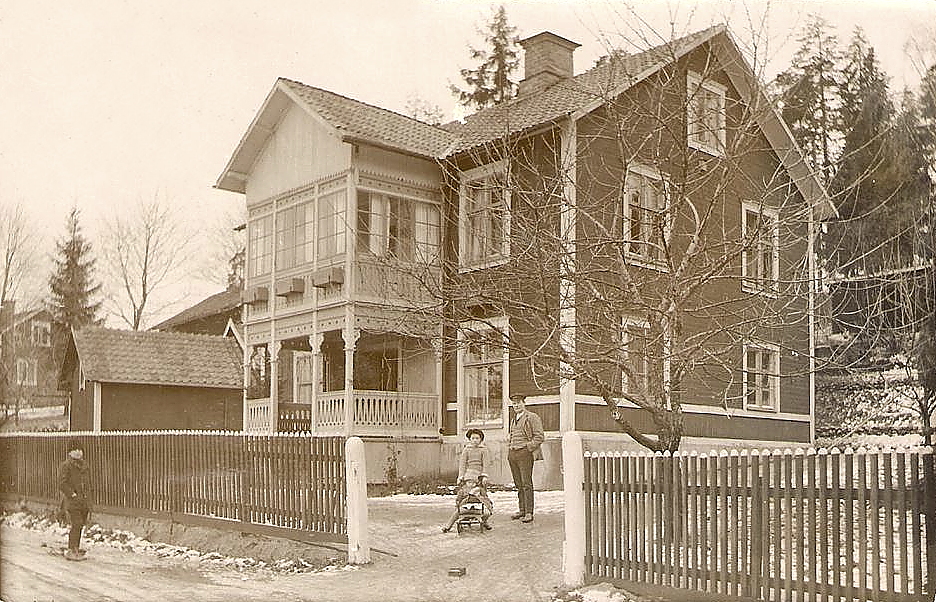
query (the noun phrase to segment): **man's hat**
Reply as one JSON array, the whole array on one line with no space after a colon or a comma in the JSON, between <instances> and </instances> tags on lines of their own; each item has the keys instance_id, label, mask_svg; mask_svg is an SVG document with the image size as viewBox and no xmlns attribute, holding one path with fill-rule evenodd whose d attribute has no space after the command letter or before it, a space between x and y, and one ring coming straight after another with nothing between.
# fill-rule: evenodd
<instances>
[{"instance_id":1,"label":"man's hat","mask_svg":"<svg viewBox=\"0 0 936 602\"><path fill-rule=\"evenodd\" d=\"M526 397L525 395L519 394L513 394L509 396L509 400L512 402L516 401L523 402L525 403Z\"/></svg>"}]
</instances>

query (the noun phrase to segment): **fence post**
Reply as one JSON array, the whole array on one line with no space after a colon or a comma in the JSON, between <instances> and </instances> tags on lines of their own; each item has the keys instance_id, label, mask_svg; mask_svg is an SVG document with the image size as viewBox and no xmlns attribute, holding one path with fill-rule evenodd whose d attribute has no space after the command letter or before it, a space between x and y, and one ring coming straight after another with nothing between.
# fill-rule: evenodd
<instances>
[{"instance_id":1,"label":"fence post","mask_svg":"<svg viewBox=\"0 0 936 602\"><path fill-rule=\"evenodd\" d=\"M585 572L585 505L583 488L584 484L584 462L583 445L581 435L575 431L566 431L562 437L562 454L564 501L565 505L563 559L564 584L573 587L583 584Z\"/></svg>"},{"instance_id":2,"label":"fence post","mask_svg":"<svg viewBox=\"0 0 936 602\"><path fill-rule=\"evenodd\" d=\"M924 477L924 501L926 516L926 547L927 573L924 580L926 584L925 594L936 594L936 453L931 445L923 455Z\"/></svg>"},{"instance_id":3,"label":"fence post","mask_svg":"<svg viewBox=\"0 0 936 602\"><path fill-rule=\"evenodd\" d=\"M366 564L371 562L369 545L367 532L368 528L368 516L366 482L366 470L364 446L363 441L358 437L351 437L346 440L345 449L347 499L348 543L348 563L353 564Z\"/></svg>"}]
</instances>

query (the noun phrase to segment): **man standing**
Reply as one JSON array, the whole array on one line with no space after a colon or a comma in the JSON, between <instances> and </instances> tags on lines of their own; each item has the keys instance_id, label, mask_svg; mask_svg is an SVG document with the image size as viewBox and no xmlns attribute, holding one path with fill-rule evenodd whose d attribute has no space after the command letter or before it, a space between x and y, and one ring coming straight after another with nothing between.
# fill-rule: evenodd
<instances>
[{"instance_id":1,"label":"man standing","mask_svg":"<svg viewBox=\"0 0 936 602\"><path fill-rule=\"evenodd\" d=\"M59 478L59 488L64 496L63 504L68 516L71 527L68 540L68 549L65 554L65 558L69 560L83 560L86 556L80 548L80 540L82 531L90 510L89 497L89 479L87 466L83 458L83 447L79 439L70 439L67 448L68 457L60 467Z\"/></svg>"},{"instance_id":2,"label":"man standing","mask_svg":"<svg viewBox=\"0 0 936 602\"><path fill-rule=\"evenodd\" d=\"M515 414L510 423L508 443L508 462L518 494L519 511L510 517L528 523L533 522L534 501L532 475L534 459L543 459L540 447L544 439L544 434L540 416L525 409L525 395L511 395L510 400Z\"/></svg>"}]
</instances>

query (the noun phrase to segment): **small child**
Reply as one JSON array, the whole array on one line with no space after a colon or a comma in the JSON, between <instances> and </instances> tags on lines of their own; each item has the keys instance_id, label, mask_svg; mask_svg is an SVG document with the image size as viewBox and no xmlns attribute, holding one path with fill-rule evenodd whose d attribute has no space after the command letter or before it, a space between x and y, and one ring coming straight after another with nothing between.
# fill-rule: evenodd
<instances>
[{"instance_id":1,"label":"small child","mask_svg":"<svg viewBox=\"0 0 936 602\"><path fill-rule=\"evenodd\" d=\"M485 484L485 477L479 477L476 483L472 484L467 482L462 482L456 495L456 508L447 524L442 530L445 533L449 532L460 516L460 508L466 497L470 495L477 497L481 502L482 506L481 525L483 529L490 530L493 528L489 523L489 519L492 515L493 505L487 494Z\"/></svg>"},{"instance_id":2,"label":"small child","mask_svg":"<svg viewBox=\"0 0 936 602\"><path fill-rule=\"evenodd\" d=\"M483 442L484 434L482 430L471 428L466 433L467 442L459 458L458 492L456 494L456 509L446 527L442 528L443 532L448 532L457 520L461 503L468 494L477 495L482 502L483 508L482 525L484 529L489 530L493 527L487 522L492 513L493 505L487 494L486 489L487 472L490 465L489 453ZM477 482L474 486L470 485L471 482Z\"/></svg>"}]
</instances>

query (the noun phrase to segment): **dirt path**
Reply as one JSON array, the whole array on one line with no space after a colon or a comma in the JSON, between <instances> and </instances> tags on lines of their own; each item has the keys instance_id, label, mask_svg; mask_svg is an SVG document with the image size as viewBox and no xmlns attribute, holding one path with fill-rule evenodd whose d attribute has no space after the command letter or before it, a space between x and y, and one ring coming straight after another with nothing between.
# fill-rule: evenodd
<instances>
[{"instance_id":1,"label":"dirt path","mask_svg":"<svg viewBox=\"0 0 936 602\"><path fill-rule=\"evenodd\" d=\"M238 602L252 600L303 601L357 601L422 602L427 601L516 602L549 600L560 579L562 531L561 492L536 493L542 509L531 526L509 520L507 515L515 508L514 494L495 493L495 530L485 534L443 534L439 528L451 512L453 502L450 496L400 496L372 499L369 504L371 546L397 555L373 553L373 564L357 568L323 573L278 574L264 569L243 570L131 552L100 545L88 545L90 560L76 564L48 554L42 543L61 543L52 534L0 527L0 596L4 602L201 601ZM456 578L447 576L448 567L466 567L466 576Z\"/></svg>"}]
</instances>

